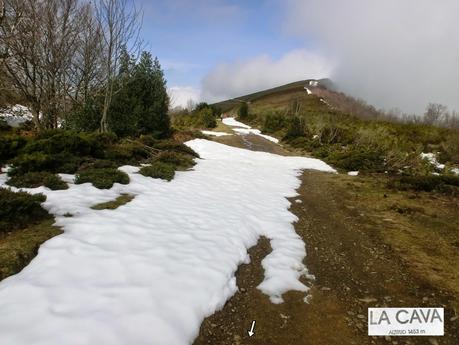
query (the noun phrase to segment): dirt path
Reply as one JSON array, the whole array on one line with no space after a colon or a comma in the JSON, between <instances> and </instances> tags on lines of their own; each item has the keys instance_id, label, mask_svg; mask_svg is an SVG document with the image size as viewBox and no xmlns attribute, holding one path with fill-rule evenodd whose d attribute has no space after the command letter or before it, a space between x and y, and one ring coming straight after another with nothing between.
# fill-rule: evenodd
<instances>
[{"instance_id":1,"label":"dirt path","mask_svg":"<svg viewBox=\"0 0 459 345\"><path fill-rule=\"evenodd\" d=\"M459 344L459 322L454 310L458 300L457 296L428 279L428 275L418 273L407 260L400 248L391 245L384 234L393 230L395 220L383 221L373 207L357 201L355 189L349 187L353 182L352 177L307 171L302 174L302 184L298 191L300 195L292 200L291 211L300 219L295 225L296 232L305 240L307 253L305 264L316 279L312 285L310 302L305 304L300 293L290 292L284 296L285 303L275 305L255 287L264 279L261 261L271 250L268 239L262 239L250 251L251 263L240 267L236 274L237 284L240 289L221 310L204 321L194 345L209 344L261 344L265 345L300 344L318 345L373 344ZM445 337L367 337L367 307L445 307ZM233 136L225 139L226 143L241 147L285 154L285 150L257 136L256 145L246 146L246 141L254 138ZM250 339L247 334L252 320L256 320L256 335Z\"/></svg>"}]
</instances>

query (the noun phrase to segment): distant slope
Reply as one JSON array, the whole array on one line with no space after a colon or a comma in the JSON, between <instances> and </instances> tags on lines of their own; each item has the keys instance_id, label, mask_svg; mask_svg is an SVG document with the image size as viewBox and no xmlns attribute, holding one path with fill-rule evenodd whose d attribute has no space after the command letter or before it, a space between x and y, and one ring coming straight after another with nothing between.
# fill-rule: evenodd
<instances>
[{"instance_id":1,"label":"distant slope","mask_svg":"<svg viewBox=\"0 0 459 345\"><path fill-rule=\"evenodd\" d=\"M332 84L329 79L322 79L318 80L312 79L303 80L294 82L288 84L265 90L234 98L220 102L215 103L214 105L220 108L224 112L238 106L242 102L253 102L262 98L269 96L293 93L301 92L305 92L304 88L309 86L310 82L318 82L320 86L326 87L330 87Z\"/></svg>"},{"instance_id":2,"label":"distant slope","mask_svg":"<svg viewBox=\"0 0 459 345\"><path fill-rule=\"evenodd\" d=\"M388 115L368 104L363 100L354 98L339 91L330 79L306 79L269 89L215 103L214 105L218 107L224 112L234 111L239 107L242 102L247 102L253 105L252 108L260 110L276 110L291 106L292 102L301 100L316 104L320 101L322 105L326 105L331 109L347 114L351 114L363 119L388 117ZM305 88L309 89L313 97L309 97ZM318 82L312 86L311 82Z\"/></svg>"}]
</instances>

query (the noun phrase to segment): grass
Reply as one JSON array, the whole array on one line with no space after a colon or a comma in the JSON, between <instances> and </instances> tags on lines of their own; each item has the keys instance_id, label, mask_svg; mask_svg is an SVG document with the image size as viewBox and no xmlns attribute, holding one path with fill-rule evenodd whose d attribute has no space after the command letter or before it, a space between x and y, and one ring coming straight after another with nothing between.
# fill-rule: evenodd
<instances>
[{"instance_id":1,"label":"grass","mask_svg":"<svg viewBox=\"0 0 459 345\"><path fill-rule=\"evenodd\" d=\"M114 200L107 202L97 204L91 207L91 209L98 210L105 210L107 209L112 210L116 209L121 206L126 204L133 200L136 196L129 194L122 194Z\"/></svg>"},{"instance_id":2,"label":"grass","mask_svg":"<svg viewBox=\"0 0 459 345\"><path fill-rule=\"evenodd\" d=\"M403 257L414 274L422 277L440 287L453 292L459 300L459 251L459 217L457 217L457 197L444 194L437 194L426 192L403 191L387 188L390 178L386 176L375 175L361 176L357 178L344 175L327 176L340 188L344 189L350 195L346 197L346 204L342 207L351 207L367 214L372 220L372 224L368 224L366 231L376 232L389 246Z\"/></svg>"},{"instance_id":3,"label":"grass","mask_svg":"<svg viewBox=\"0 0 459 345\"><path fill-rule=\"evenodd\" d=\"M39 246L49 239L62 233L61 229L54 226L53 227L54 219L47 219L37 224L32 225L24 229L14 231L0 238L0 280L19 272L37 255Z\"/></svg>"}]
</instances>

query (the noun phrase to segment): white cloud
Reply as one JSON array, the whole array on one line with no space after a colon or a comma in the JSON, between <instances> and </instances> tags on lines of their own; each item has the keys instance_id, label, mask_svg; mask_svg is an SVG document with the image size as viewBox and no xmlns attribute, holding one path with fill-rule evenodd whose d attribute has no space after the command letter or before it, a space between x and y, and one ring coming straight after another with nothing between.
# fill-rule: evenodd
<instances>
[{"instance_id":1,"label":"white cloud","mask_svg":"<svg viewBox=\"0 0 459 345\"><path fill-rule=\"evenodd\" d=\"M174 86L169 88L168 87L168 92L171 102L171 108L181 107L185 109L189 105L190 100L195 103L199 102L200 98L200 90L196 88L189 86Z\"/></svg>"},{"instance_id":2,"label":"white cloud","mask_svg":"<svg viewBox=\"0 0 459 345\"><path fill-rule=\"evenodd\" d=\"M212 102L238 96L268 88L303 79L328 77L332 70L332 63L316 53L305 50L295 50L286 54L276 61L266 55L262 55L245 61L239 61L229 64L221 64L217 66L206 75L202 82L202 98L207 101Z\"/></svg>"},{"instance_id":3,"label":"white cloud","mask_svg":"<svg viewBox=\"0 0 459 345\"><path fill-rule=\"evenodd\" d=\"M287 0L288 14L284 21L288 30L303 37L306 42L318 42L323 53L336 59L337 65L331 77L346 91L367 100L375 105L388 108L396 107L409 112L422 112L428 102L441 102L459 110L459 99L457 91L459 87L459 44L459 1L455 0L432 1L428 0L346 0Z\"/></svg>"}]
</instances>

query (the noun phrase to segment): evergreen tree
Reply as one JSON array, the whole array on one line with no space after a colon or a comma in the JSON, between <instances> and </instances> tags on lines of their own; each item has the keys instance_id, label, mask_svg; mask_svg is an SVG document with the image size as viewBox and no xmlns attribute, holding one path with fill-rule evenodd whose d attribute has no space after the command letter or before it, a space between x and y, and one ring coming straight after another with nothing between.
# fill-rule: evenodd
<instances>
[{"instance_id":1,"label":"evergreen tree","mask_svg":"<svg viewBox=\"0 0 459 345\"><path fill-rule=\"evenodd\" d=\"M131 57L126 53L122 55L119 73L116 82L115 96L110 109L110 129L120 136L129 136L143 134L151 134L158 138L167 137L170 133L170 122L168 114L168 108L169 100L166 88L166 81L158 59L153 60L150 52L143 52L138 63L134 64Z\"/></svg>"}]
</instances>

